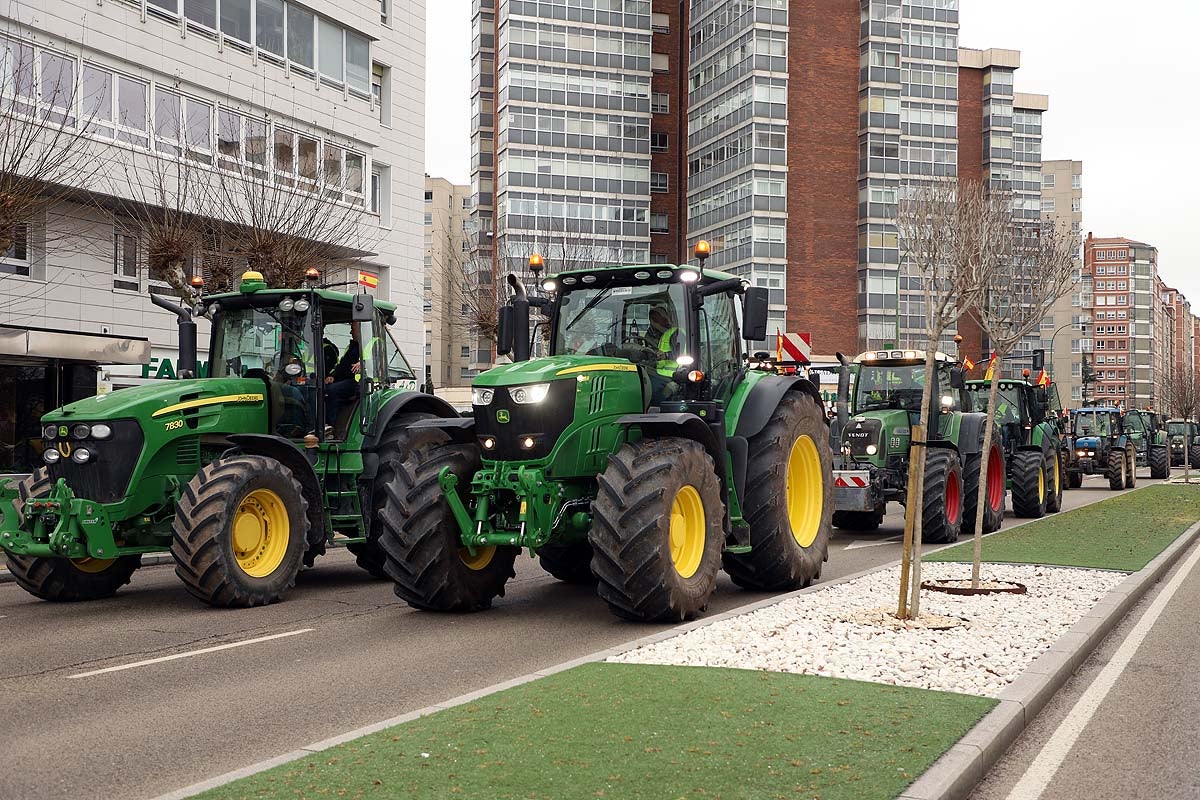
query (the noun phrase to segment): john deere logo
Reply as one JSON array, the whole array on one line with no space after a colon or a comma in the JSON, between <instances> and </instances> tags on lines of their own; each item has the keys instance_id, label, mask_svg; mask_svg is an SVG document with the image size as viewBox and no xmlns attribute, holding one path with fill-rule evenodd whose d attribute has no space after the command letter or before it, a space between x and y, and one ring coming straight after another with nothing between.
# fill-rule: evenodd
<instances>
[{"instance_id":1,"label":"john deere logo","mask_svg":"<svg viewBox=\"0 0 1200 800\"><path fill-rule=\"evenodd\" d=\"M498 410L496 413L496 418L497 422L502 424L510 422L510 415L508 410Z\"/></svg>"}]
</instances>

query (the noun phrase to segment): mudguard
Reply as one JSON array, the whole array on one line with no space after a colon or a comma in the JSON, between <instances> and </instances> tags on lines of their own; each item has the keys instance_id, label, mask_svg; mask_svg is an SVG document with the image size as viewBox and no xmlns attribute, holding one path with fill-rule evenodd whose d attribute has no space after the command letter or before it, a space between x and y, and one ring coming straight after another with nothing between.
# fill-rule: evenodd
<instances>
[{"instance_id":1,"label":"mudguard","mask_svg":"<svg viewBox=\"0 0 1200 800\"><path fill-rule=\"evenodd\" d=\"M439 418L462 418L448 402L436 396L420 392L403 392L387 401L381 409L364 437L363 450L369 452L374 450L392 418L397 414L403 412L422 412L431 414Z\"/></svg>"},{"instance_id":2,"label":"mudguard","mask_svg":"<svg viewBox=\"0 0 1200 800\"><path fill-rule=\"evenodd\" d=\"M820 409L824 407L820 394L813 382L801 376L787 376L771 375L757 382L753 387L741 410L736 426L734 435L748 439L759 433L764 428L785 394L790 391L804 392L813 398Z\"/></svg>"}]
</instances>

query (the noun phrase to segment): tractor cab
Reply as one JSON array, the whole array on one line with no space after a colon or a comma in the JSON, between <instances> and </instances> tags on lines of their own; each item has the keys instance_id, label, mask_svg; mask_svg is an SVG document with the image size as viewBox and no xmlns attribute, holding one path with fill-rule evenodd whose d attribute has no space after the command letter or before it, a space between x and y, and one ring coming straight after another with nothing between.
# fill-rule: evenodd
<instances>
[{"instance_id":1,"label":"tractor cab","mask_svg":"<svg viewBox=\"0 0 1200 800\"><path fill-rule=\"evenodd\" d=\"M1045 387L1035 387L1026 380L1002 379L998 382L995 421L1006 453L1011 454L1016 448L1033 444L1034 431L1049 419L1050 405L1050 395ZM991 380L976 380L967 382L967 390L970 396L972 409L979 412L987 412L991 384ZM1050 425L1057 431L1057 421L1051 421Z\"/></svg>"},{"instance_id":2,"label":"tractor cab","mask_svg":"<svg viewBox=\"0 0 1200 800\"><path fill-rule=\"evenodd\" d=\"M889 411L904 411L910 425L921 424L922 416L921 402L926 369L924 352L912 350L867 351L859 355L854 362L857 368L851 413L856 416L869 413L880 414ZM944 418L952 412L966 410L969 399L963 392L962 370L954 360L945 353L937 352L935 358L934 384L931 395L936 404L923 416L931 431L940 431L944 426Z\"/></svg>"},{"instance_id":3,"label":"tractor cab","mask_svg":"<svg viewBox=\"0 0 1200 800\"><path fill-rule=\"evenodd\" d=\"M1170 450L1170 458L1172 466L1177 466L1187 464L1195 466L1200 458L1200 427L1194 422L1181 419L1170 419L1165 424Z\"/></svg>"}]
</instances>

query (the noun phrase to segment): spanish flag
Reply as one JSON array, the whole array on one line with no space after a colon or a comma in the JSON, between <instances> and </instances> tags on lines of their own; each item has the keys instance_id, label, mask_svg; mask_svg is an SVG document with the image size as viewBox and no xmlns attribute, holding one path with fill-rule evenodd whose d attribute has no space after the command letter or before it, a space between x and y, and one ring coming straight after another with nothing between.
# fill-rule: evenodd
<instances>
[{"instance_id":1,"label":"spanish flag","mask_svg":"<svg viewBox=\"0 0 1200 800\"><path fill-rule=\"evenodd\" d=\"M984 378L986 380L992 380L993 378L997 358L995 352L993 351L986 370Z\"/></svg>"},{"instance_id":2,"label":"spanish flag","mask_svg":"<svg viewBox=\"0 0 1200 800\"><path fill-rule=\"evenodd\" d=\"M359 270L358 275L358 282L359 284L368 288L377 288L379 280L377 275L376 275Z\"/></svg>"},{"instance_id":3,"label":"spanish flag","mask_svg":"<svg viewBox=\"0 0 1200 800\"><path fill-rule=\"evenodd\" d=\"M1040 387L1049 387L1051 383L1051 379L1043 367L1037 379L1036 385Z\"/></svg>"},{"instance_id":4,"label":"spanish flag","mask_svg":"<svg viewBox=\"0 0 1200 800\"><path fill-rule=\"evenodd\" d=\"M972 371L976 366L975 362L968 358L964 358L963 362L963 366L966 371Z\"/></svg>"}]
</instances>

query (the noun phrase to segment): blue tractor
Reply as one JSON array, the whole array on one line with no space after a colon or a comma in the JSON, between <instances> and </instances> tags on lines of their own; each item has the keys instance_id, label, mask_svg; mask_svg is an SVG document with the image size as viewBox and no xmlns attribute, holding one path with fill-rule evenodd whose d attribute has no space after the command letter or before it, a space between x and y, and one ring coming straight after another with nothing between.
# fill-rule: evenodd
<instances>
[{"instance_id":1,"label":"blue tractor","mask_svg":"<svg viewBox=\"0 0 1200 800\"><path fill-rule=\"evenodd\" d=\"M1114 491L1134 487L1136 482L1135 471L1137 460L1136 445L1126 427L1122 412L1114 407L1097 406L1076 409L1071 412L1071 433L1070 462L1068 466L1068 483L1071 488L1080 488L1084 475L1105 475L1108 479L1110 488Z\"/></svg>"}]
</instances>

